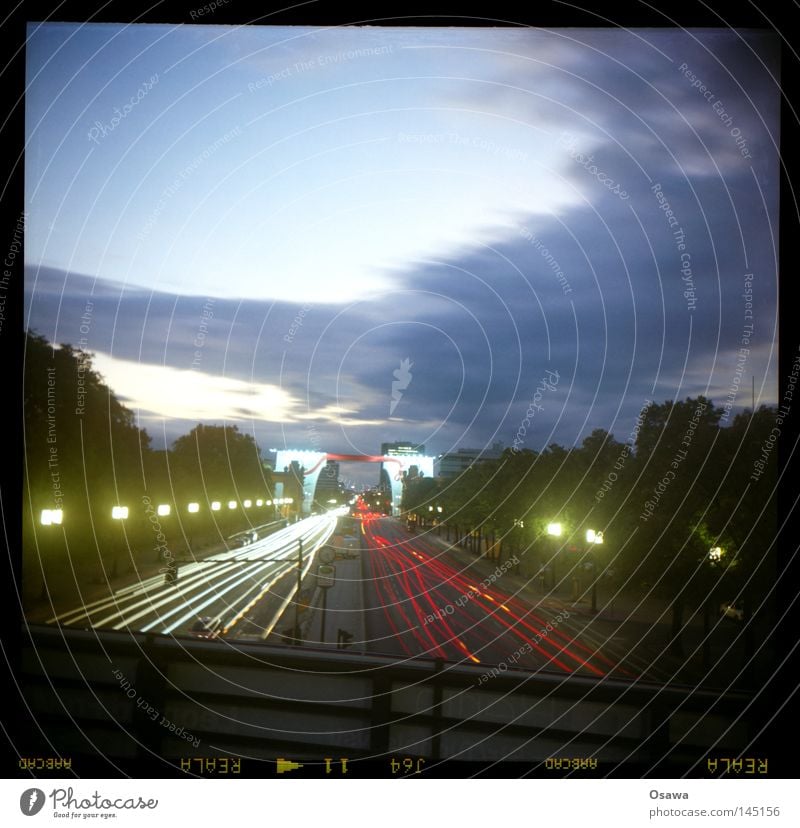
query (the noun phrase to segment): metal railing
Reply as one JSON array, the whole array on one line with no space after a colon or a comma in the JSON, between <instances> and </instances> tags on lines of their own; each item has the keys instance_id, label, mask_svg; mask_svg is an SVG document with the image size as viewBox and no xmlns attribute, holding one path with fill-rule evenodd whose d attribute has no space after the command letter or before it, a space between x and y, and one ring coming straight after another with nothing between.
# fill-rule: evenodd
<instances>
[{"instance_id":1,"label":"metal railing","mask_svg":"<svg viewBox=\"0 0 800 828\"><path fill-rule=\"evenodd\" d=\"M31 627L23 651L23 691L49 752L73 757L72 769L83 776L120 769L127 773L146 767L145 775L162 775L192 756L243 756L258 764L286 755L311 761L334 755L374 763L396 755L425 757L428 765L511 762L535 775L551 757L592 758L603 775L701 775L706 755L737 755L754 737L755 718L746 694L718 694L694 689L510 670L481 681L485 668L419 658L403 660L352 652L186 639L130 633Z\"/></svg>"}]
</instances>

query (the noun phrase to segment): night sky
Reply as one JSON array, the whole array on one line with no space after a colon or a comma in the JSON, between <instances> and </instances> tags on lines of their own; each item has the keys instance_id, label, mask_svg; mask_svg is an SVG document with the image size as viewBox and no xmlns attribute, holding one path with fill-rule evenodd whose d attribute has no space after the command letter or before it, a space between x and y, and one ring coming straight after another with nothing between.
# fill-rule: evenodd
<instances>
[{"instance_id":1,"label":"night sky","mask_svg":"<svg viewBox=\"0 0 800 828\"><path fill-rule=\"evenodd\" d=\"M85 343L102 375L160 446L201 422L235 423L266 448L287 447L374 454L385 440L424 442L428 453L512 443L543 376L560 378L541 395L523 446L538 451L554 441L569 447L600 427L625 440L643 403L706 394L722 406L736 377L742 387L731 401L731 414L750 404L753 375L758 403L775 403L777 392L778 43L765 33L705 30L342 29L133 26L52 24L29 30L26 171L26 324L54 342ZM753 324L744 370L736 367L746 325ZM411 361L392 414L392 384Z\"/></svg>"}]
</instances>

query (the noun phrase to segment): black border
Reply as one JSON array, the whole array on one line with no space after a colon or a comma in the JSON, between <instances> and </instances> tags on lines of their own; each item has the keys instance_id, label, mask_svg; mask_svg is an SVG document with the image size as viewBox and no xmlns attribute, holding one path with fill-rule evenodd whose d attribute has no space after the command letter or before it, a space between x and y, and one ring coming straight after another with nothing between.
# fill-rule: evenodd
<instances>
[{"instance_id":1,"label":"black border","mask_svg":"<svg viewBox=\"0 0 800 828\"><path fill-rule=\"evenodd\" d=\"M779 305L779 369L781 397L800 339L800 327L793 321L800 196L792 188L799 182L796 149L800 144L800 100L794 80L800 49L800 7L786 0L744 2L740 0L646 5L636 0L601 3L588 1L588 11L564 2L536 2L523 11L517 3L412 2L388 3L360 7L333 0L301 2L285 9L264 12L253 21L253 6L240 0L231 0L208 17L191 16L201 1L152 3L100 2L36 2L30 1L10 11L0 25L4 56L2 80L6 103L2 120L5 173L2 200L3 215L2 250L9 246L24 200L24 132L25 38L27 21L47 20L109 22L182 23L197 25L341 25L362 23L389 26L588 26L660 27L664 26L762 28L782 34L782 146ZM1 566L0 573L0 640L5 674L18 663L22 637L15 584L20 576L23 446L21 413L23 334L23 258L18 256L6 300L6 318L0 338L6 418L0 475ZM790 608L778 630L779 650L786 654L800 642L800 543L800 519L796 505L799 461L790 453L797 442L799 417L796 405L785 422L779 460L783 477L779 489L779 513L785 521L778 541L778 607ZM798 686L795 678L800 672L800 653L795 652L770 676L764 676L764 698L772 700L775 716L764 732L757 750L770 755L770 777L796 778L799 774L786 754L786 735L796 732ZM18 776L15 744L22 744L33 723L26 720L25 708L9 675L5 677L11 692L0 715L3 728L0 776ZM520 769L509 765L502 776L518 776ZM464 775L472 775L481 769L471 766Z\"/></svg>"}]
</instances>

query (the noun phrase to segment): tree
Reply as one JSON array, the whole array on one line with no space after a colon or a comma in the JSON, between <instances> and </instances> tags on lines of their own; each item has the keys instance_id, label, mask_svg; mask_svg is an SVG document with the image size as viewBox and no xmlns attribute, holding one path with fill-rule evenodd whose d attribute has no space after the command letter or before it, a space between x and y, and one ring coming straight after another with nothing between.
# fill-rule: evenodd
<instances>
[{"instance_id":1,"label":"tree","mask_svg":"<svg viewBox=\"0 0 800 828\"><path fill-rule=\"evenodd\" d=\"M93 568L110 570L121 551L144 533L141 516L133 510L125 528L111 520L111 507L135 500L142 487L143 458L150 452L150 437L135 425L134 413L124 406L92 366L92 355L68 345L53 345L33 331L26 335L23 402L25 445L24 551L27 573L40 573L50 589L67 589L70 584L63 572L73 570L80 575ZM62 509L63 525L41 527L40 516L42 509Z\"/></svg>"},{"instance_id":2,"label":"tree","mask_svg":"<svg viewBox=\"0 0 800 828\"><path fill-rule=\"evenodd\" d=\"M428 513L428 506L435 505L435 499L438 488L438 482L433 478L426 477L420 473L416 466L412 465L408 471L403 473L402 483L401 508L403 512L417 512L423 515Z\"/></svg>"},{"instance_id":3,"label":"tree","mask_svg":"<svg viewBox=\"0 0 800 828\"><path fill-rule=\"evenodd\" d=\"M259 448L252 436L240 432L237 426L223 426L199 424L187 434L180 437L173 443L170 455L170 462L176 489L184 499L207 500L222 499L231 497L239 499L269 491L267 474L261 463Z\"/></svg>"},{"instance_id":4,"label":"tree","mask_svg":"<svg viewBox=\"0 0 800 828\"><path fill-rule=\"evenodd\" d=\"M671 653L683 655L682 637L683 614L687 604L697 604L704 599L703 556L708 554L703 536L696 531L702 511L710 501L719 479L719 422L723 411L706 398L700 397L675 403L671 401L648 407L636 443L636 487L632 493L636 498L629 508L641 507L635 544L628 546L643 580L652 585L652 591L670 603L672 614Z\"/></svg>"},{"instance_id":5,"label":"tree","mask_svg":"<svg viewBox=\"0 0 800 828\"><path fill-rule=\"evenodd\" d=\"M778 409L762 405L755 413L748 411L739 414L721 436L719 450L720 482L708 510L707 522L716 546L723 550L724 600L730 600L741 591L749 607L761 607L774 614L770 596L777 577L775 541L777 534L777 515L776 502L777 462L773 451L761 470L756 464L763 462L763 446L768 444L778 417Z\"/></svg>"}]
</instances>

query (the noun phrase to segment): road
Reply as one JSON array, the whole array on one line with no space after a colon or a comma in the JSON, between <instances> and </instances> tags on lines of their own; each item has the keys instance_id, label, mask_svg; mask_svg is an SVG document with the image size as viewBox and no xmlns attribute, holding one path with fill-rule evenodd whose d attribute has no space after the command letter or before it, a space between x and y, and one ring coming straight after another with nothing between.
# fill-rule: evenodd
<instances>
[{"instance_id":1,"label":"road","mask_svg":"<svg viewBox=\"0 0 800 828\"><path fill-rule=\"evenodd\" d=\"M257 604L262 608L270 599L276 607L263 626L262 637L266 638L295 594L296 584L298 541L302 539L304 552L304 576L312 564L314 552L330 538L336 527L336 515L328 514L308 518L242 548L214 555L203 560L179 564L177 583L166 585L164 573L158 574L116 591L107 597L49 619L48 623L71 627L112 629L180 635L187 633L199 616L208 616L221 622L222 635L236 637L238 625Z\"/></svg>"},{"instance_id":2,"label":"road","mask_svg":"<svg viewBox=\"0 0 800 828\"><path fill-rule=\"evenodd\" d=\"M368 651L406 657L418 655L496 667L502 664L508 669L544 670L598 677L636 678L641 674L622 648L617 648L586 632L580 618L562 616L565 605L544 599L533 605L470 573L440 546L424 538L410 535L395 519L374 518L363 521L364 536L368 547L364 552L366 634Z\"/></svg>"},{"instance_id":3,"label":"road","mask_svg":"<svg viewBox=\"0 0 800 828\"><path fill-rule=\"evenodd\" d=\"M338 610L355 630L354 613L363 613L365 641L353 645L368 652L402 658L421 656L502 669L544 670L597 677L663 680L654 670L652 659L644 658L616 634L604 635L574 608L546 596L536 597L529 591L515 595L503 590L495 578L479 575L434 540L409 534L396 519L367 517L360 523L366 548L361 553L361 572L345 595L343 582L330 597L330 624ZM198 618L205 615L220 623L219 635L228 639L266 640L270 633L293 625L296 594L298 541L302 538L304 551L303 578L310 572L316 550L331 539L336 529L337 515L331 513L302 520L246 547L179 565L178 583L166 584L162 573L126 586L103 598L48 619L50 623L68 627L113 629L187 636Z\"/></svg>"}]
</instances>

